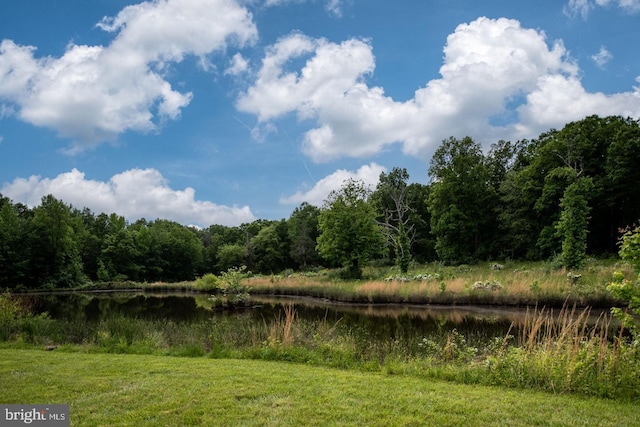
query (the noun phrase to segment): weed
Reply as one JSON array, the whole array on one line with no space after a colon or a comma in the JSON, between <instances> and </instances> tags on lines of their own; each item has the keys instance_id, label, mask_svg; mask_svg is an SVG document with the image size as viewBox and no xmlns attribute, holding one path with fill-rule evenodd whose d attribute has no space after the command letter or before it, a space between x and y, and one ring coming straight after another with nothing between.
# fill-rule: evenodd
<instances>
[{"instance_id":1,"label":"weed","mask_svg":"<svg viewBox=\"0 0 640 427\"><path fill-rule=\"evenodd\" d=\"M194 288L199 291L214 292L220 290L220 279L216 275L209 273L197 279L194 283Z\"/></svg>"},{"instance_id":2,"label":"weed","mask_svg":"<svg viewBox=\"0 0 640 427\"><path fill-rule=\"evenodd\" d=\"M538 295L540 293L541 289L539 282L536 280L535 280L530 284L529 288L530 292L534 295Z\"/></svg>"},{"instance_id":3,"label":"weed","mask_svg":"<svg viewBox=\"0 0 640 427\"><path fill-rule=\"evenodd\" d=\"M294 342L294 326L296 322L297 315L295 310L292 305L286 305L284 308L284 318L281 318L280 313L269 327L269 336L266 344L270 347L281 345L285 347L290 347Z\"/></svg>"}]
</instances>

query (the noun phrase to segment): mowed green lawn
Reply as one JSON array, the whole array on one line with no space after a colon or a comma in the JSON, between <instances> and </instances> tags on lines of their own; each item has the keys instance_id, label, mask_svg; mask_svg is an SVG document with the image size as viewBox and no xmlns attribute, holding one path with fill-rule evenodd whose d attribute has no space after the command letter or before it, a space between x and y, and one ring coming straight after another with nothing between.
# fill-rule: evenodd
<instances>
[{"instance_id":1,"label":"mowed green lawn","mask_svg":"<svg viewBox=\"0 0 640 427\"><path fill-rule=\"evenodd\" d=\"M0 403L70 403L71 425L106 426L128 425L143 426L183 426L192 425L215 426L349 426L441 425L482 426L498 425L519 426L543 425L626 426L640 425L640 413L637 402L623 402L500 388L463 385L404 376L392 376L276 362L175 357L51 352L36 350L2 349L0 353Z\"/></svg>"}]
</instances>

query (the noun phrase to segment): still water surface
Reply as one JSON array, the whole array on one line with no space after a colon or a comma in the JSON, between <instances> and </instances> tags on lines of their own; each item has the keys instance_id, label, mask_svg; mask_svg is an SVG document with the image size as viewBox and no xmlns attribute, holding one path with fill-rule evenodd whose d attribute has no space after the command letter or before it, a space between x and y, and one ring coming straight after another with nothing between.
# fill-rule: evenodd
<instances>
[{"instance_id":1,"label":"still water surface","mask_svg":"<svg viewBox=\"0 0 640 427\"><path fill-rule=\"evenodd\" d=\"M95 293L76 293L37 295L31 296L33 307L39 312L48 312L53 319L92 323L115 316L152 320L166 320L195 323L219 318L242 317L244 322L264 323L283 317L284 307L292 305L295 309L298 319L310 321L325 321L331 324L340 324L341 328L358 331L373 340L416 339L446 333L455 329L472 341L485 341L508 334L517 335L522 324L527 315L527 309L490 307L454 306L361 305L339 304L308 298L264 297L258 296L252 297L250 307L239 310L213 310L208 295L184 293L99 292ZM591 314L591 321L595 322L600 312Z\"/></svg>"}]
</instances>

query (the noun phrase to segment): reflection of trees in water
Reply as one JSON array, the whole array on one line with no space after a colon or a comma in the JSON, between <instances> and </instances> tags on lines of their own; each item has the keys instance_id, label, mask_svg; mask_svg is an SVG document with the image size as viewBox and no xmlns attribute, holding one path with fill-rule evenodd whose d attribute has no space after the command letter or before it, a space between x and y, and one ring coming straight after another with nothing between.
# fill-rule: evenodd
<instances>
[{"instance_id":1,"label":"reflection of trees in water","mask_svg":"<svg viewBox=\"0 0 640 427\"><path fill-rule=\"evenodd\" d=\"M334 304L324 301L305 298L254 298L254 307L246 310L230 311L212 311L206 295L177 294L118 293L72 293L68 294L40 295L32 297L38 312L48 312L52 318L84 322L94 322L117 316L150 320L169 320L179 322L196 322L208 320L223 319L238 323L238 328L250 328L256 324L263 325L284 318L284 307L294 304L298 320L310 323L324 322L329 325L334 325L343 333L358 335L360 340L397 340L417 342L424 337L445 335L455 329L470 342L481 342L509 334L517 336L533 311L525 309L506 309L478 307L408 306L395 304L391 305L362 305ZM593 312L588 321L595 323L600 312ZM560 312L549 310L551 318Z\"/></svg>"},{"instance_id":2,"label":"reflection of trees in water","mask_svg":"<svg viewBox=\"0 0 640 427\"><path fill-rule=\"evenodd\" d=\"M201 320L211 317L211 312L207 309L197 305L194 297L187 295L150 295L139 293L72 293L68 294L38 295L38 312L48 312L53 319L60 319L92 322L111 317L120 316L131 318L153 320L165 319L179 321L194 321Z\"/></svg>"}]
</instances>

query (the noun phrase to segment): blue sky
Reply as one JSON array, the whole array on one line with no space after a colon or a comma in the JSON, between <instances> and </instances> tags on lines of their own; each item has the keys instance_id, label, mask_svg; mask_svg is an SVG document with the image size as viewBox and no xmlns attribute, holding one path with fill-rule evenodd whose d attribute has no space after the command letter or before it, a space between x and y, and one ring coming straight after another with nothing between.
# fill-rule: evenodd
<instances>
[{"instance_id":1,"label":"blue sky","mask_svg":"<svg viewBox=\"0 0 640 427\"><path fill-rule=\"evenodd\" d=\"M14 201L36 206L43 195L50 193L77 207L124 215L128 220L164 218L203 227L213 224L236 225L256 219L284 219L304 201L320 206L328 193L350 177L375 185L380 172L406 166L412 181L426 183L430 157L444 138L470 136L487 147L496 140L529 138L592 114L640 117L640 0L503 1L441 0L160 0L141 2L119 0L7 0L0 3L0 192Z\"/></svg>"}]
</instances>

